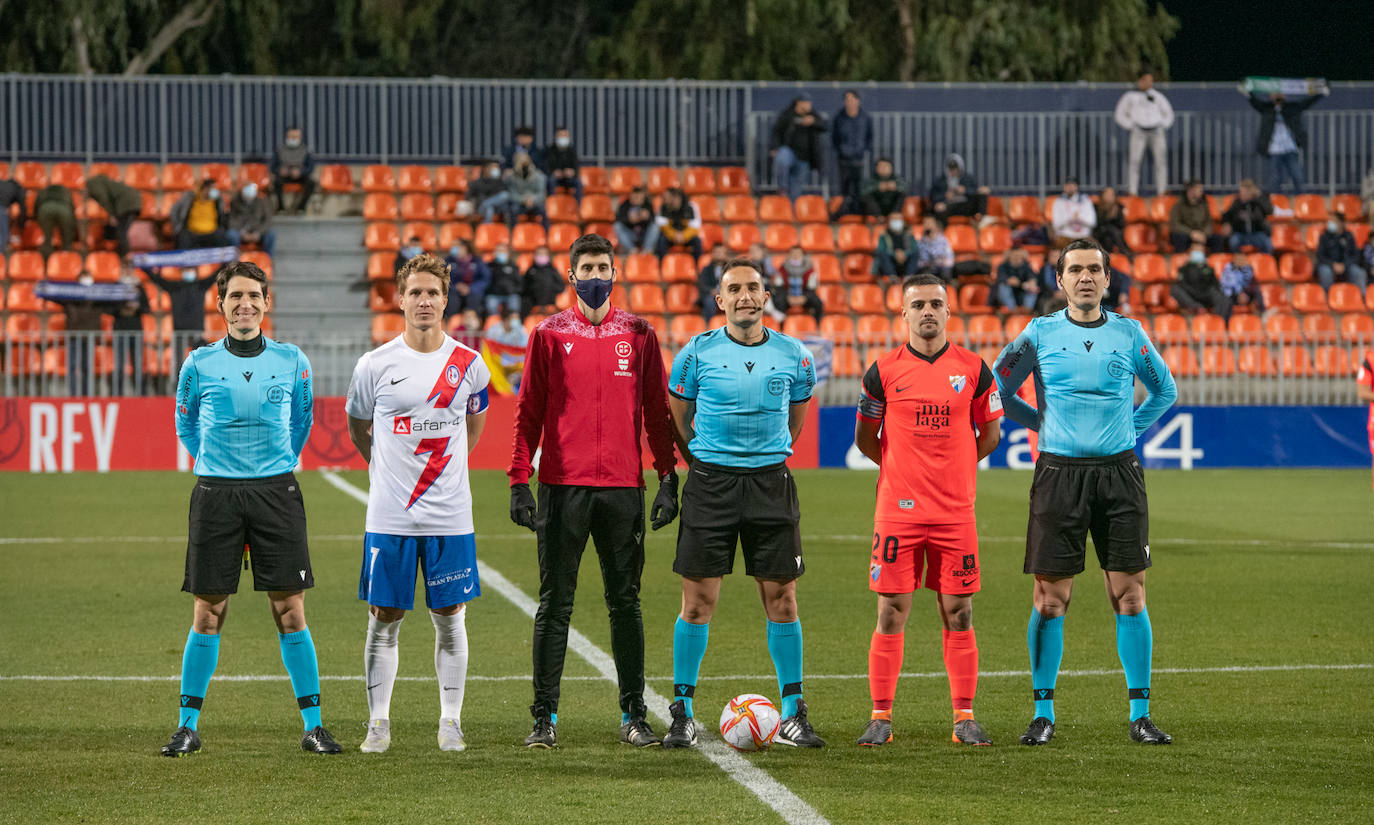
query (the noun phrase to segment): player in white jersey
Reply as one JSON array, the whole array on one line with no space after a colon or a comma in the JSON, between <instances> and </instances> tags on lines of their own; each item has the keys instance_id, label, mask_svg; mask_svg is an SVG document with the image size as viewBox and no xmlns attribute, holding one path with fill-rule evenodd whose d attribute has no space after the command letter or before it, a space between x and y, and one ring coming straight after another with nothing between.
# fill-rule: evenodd
<instances>
[{"instance_id":1,"label":"player in white jersey","mask_svg":"<svg viewBox=\"0 0 1374 825\"><path fill-rule=\"evenodd\" d=\"M351 439L369 465L370 486L358 597L371 605L364 654L369 720L363 752L384 752L390 746L389 706L398 666L398 633L405 613L413 607L417 563L425 581L425 599L436 631L435 666L440 688L441 715L437 739L441 750L462 751L465 747L460 722L468 659L464 604L480 595L467 461L485 423L490 374L480 355L445 334L441 323L449 287L449 266L435 256L424 254L411 258L397 273L397 300L405 319L405 333L358 359L345 402Z\"/></svg>"}]
</instances>

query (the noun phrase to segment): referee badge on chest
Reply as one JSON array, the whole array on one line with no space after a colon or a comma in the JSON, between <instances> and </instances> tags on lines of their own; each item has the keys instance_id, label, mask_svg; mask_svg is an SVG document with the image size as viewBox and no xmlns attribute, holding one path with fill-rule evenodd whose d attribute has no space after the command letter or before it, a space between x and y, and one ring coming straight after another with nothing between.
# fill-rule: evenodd
<instances>
[{"instance_id":1,"label":"referee badge on chest","mask_svg":"<svg viewBox=\"0 0 1374 825\"><path fill-rule=\"evenodd\" d=\"M958 375L948 375L950 384L956 393L961 393L965 387L967 382L967 376L962 374Z\"/></svg>"}]
</instances>

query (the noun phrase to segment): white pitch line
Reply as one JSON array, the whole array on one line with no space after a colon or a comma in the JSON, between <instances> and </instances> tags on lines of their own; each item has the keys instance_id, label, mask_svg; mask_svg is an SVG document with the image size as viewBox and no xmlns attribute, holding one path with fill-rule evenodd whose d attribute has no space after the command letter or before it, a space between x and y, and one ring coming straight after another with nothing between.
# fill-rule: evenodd
<instances>
[{"instance_id":1,"label":"white pitch line","mask_svg":"<svg viewBox=\"0 0 1374 825\"><path fill-rule=\"evenodd\" d=\"M1208 674L1281 672L1374 670L1374 664L1368 663L1348 664L1240 665L1233 666L1154 668L1153 674ZM154 682L179 681L180 675L153 676L149 675L0 675L0 681L67 682ZM215 675L215 682L265 682L288 681L289 676L277 674L262 675ZM700 681L761 681L774 679L776 674L756 675L701 676ZM1097 669L1093 670L1067 670L1059 672L1062 677L1120 676L1120 669ZM532 676L521 675L488 676L468 675L467 680L486 682L529 682ZM866 674L813 674L805 676L807 680L867 680ZM1028 671L980 671L979 678L1026 678ZM903 679L917 678L944 679L947 675L946 671L901 673ZM360 682L365 678L361 675L320 675L321 681ZM606 675L592 676L564 676L562 681L605 681ZM433 683L433 677L398 677L396 681ZM671 683L672 676L648 676L645 681Z\"/></svg>"},{"instance_id":2,"label":"white pitch line","mask_svg":"<svg viewBox=\"0 0 1374 825\"><path fill-rule=\"evenodd\" d=\"M726 773L733 780L751 792L792 825L829 825L828 821L817 811L764 771L713 739L706 739L697 750ZM532 619L538 605L516 585L488 565L479 562L479 580L487 584ZM596 669L604 679L615 685L618 681L613 659L578 631L569 626L569 646ZM367 504L367 493L329 471L321 470L321 474L328 483L363 504ZM669 722L663 711L669 703L666 697L646 686L644 699L654 717L663 725Z\"/></svg>"}]
</instances>

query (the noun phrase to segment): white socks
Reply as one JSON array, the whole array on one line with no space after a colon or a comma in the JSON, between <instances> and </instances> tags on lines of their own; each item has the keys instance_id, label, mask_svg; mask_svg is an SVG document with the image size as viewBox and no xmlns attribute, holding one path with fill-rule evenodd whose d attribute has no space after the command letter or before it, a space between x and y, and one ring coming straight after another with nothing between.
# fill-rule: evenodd
<instances>
[{"instance_id":1,"label":"white socks","mask_svg":"<svg viewBox=\"0 0 1374 825\"><path fill-rule=\"evenodd\" d=\"M451 616L430 613L436 632L435 655L435 668L440 688L441 718L450 718L460 723L461 712L464 695L469 653L465 621L466 608Z\"/></svg>"},{"instance_id":2,"label":"white socks","mask_svg":"<svg viewBox=\"0 0 1374 825\"><path fill-rule=\"evenodd\" d=\"M365 642L364 660L369 719L389 719L389 709L399 662L398 647L398 634L403 619L389 623L380 621L374 616L369 614L367 635Z\"/></svg>"}]
</instances>

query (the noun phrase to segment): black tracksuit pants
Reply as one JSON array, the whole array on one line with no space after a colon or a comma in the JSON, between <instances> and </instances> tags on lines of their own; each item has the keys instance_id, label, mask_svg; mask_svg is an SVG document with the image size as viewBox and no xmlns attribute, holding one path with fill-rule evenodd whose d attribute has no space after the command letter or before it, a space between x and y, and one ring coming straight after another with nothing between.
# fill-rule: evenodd
<instances>
[{"instance_id":1,"label":"black tracksuit pants","mask_svg":"<svg viewBox=\"0 0 1374 825\"><path fill-rule=\"evenodd\" d=\"M530 709L536 717L557 712L579 566L589 535L599 557L611 630L611 645L619 682L619 702L622 713L644 718L644 631L639 599L640 582L644 563L644 493L642 488L553 485L540 483L536 518L540 575L540 597L534 623L533 646L534 705Z\"/></svg>"}]
</instances>

